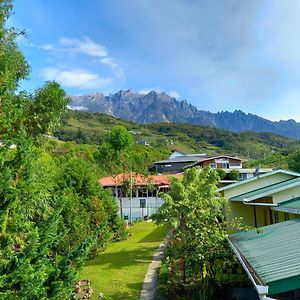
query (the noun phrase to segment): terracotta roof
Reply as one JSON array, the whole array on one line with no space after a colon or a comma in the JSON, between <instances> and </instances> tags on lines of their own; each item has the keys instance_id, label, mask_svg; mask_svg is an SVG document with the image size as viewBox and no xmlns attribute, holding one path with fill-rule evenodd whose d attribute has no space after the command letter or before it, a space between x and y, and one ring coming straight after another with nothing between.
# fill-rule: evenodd
<instances>
[{"instance_id":1,"label":"terracotta roof","mask_svg":"<svg viewBox=\"0 0 300 300\"><path fill-rule=\"evenodd\" d=\"M167 185L167 187L170 183L170 179L171 177L175 177L179 179L183 179L183 173L174 174L170 175L154 175L147 177L141 174L135 173L123 173L112 176L102 178L97 181L105 187L114 186L121 186L125 181L129 181L131 176L134 185L137 186L145 186L149 184L153 184L156 186Z\"/></svg>"}]
</instances>

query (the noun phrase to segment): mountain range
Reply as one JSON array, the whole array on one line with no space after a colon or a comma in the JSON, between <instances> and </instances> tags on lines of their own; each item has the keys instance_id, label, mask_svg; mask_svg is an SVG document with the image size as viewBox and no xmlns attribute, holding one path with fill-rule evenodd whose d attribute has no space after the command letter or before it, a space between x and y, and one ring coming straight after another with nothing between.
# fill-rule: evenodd
<instances>
[{"instance_id":1,"label":"mountain range","mask_svg":"<svg viewBox=\"0 0 300 300\"><path fill-rule=\"evenodd\" d=\"M200 110L185 100L180 101L170 96L164 92L159 93L154 90L146 94L137 93L130 90L121 90L118 92L107 96L100 93L96 93L79 96L72 96L71 109L92 112L100 112L117 117L143 124L148 123L173 122L179 122L200 125L206 125L236 132L247 130L253 130L259 132L270 132L291 138L300 139L300 124L294 120L280 121L272 121L247 112L247 114L240 110L236 110L233 112L223 111L216 113Z\"/></svg>"}]
</instances>

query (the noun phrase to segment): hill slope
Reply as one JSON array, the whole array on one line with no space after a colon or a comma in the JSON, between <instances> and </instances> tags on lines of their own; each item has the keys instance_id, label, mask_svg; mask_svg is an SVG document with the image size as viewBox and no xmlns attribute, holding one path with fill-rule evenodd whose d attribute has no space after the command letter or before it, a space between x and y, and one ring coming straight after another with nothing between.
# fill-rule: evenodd
<instances>
[{"instance_id":1,"label":"hill slope","mask_svg":"<svg viewBox=\"0 0 300 300\"><path fill-rule=\"evenodd\" d=\"M85 110L91 112L100 112L117 117L133 121L142 124L148 123L171 122L179 122L193 124L204 125L233 131L252 130L260 132L270 132L275 133L292 138L300 139L300 124L292 120L275 122L265 119L253 114L247 114L239 110L232 112L224 112L212 113L207 111L199 110L194 106L185 101L179 101L165 93L159 93L152 91L145 95L133 92L129 90L125 91L122 90L116 93L106 96L100 93L71 97L73 101L71 105L72 109Z\"/></svg>"},{"instance_id":2,"label":"hill slope","mask_svg":"<svg viewBox=\"0 0 300 300\"><path fill-rule=\"evenodd\" d=\"M176 150L185 152L210 153L231 153L254 159L262 159L271 155L285 155L290 152L300 149L300 141L291 139L270 133L259 133L250 131L242 132L232 132L207 126L203 126L179 123L169 123L139 124L100 113L92 113L77 111L69 111L63 119L63 125L60 131L55 134L59 139L66 141L77 141L77 143L100 144L104 142L109 131L116 125L121 124L127 128L133 135L136 140L146 140L150 145L149 149L155 149L161 153L161 157L168 156L169 151Z\"/></svg>"}]
</instances>

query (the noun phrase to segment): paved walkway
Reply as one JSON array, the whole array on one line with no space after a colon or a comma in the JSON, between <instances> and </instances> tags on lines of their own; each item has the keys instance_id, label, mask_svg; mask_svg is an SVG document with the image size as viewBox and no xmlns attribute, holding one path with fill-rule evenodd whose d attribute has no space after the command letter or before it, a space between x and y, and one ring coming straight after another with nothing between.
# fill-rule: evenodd
<instances>
[{"instance_id":1,"label":"paved walkway","mask_svg":"<svg viewBox=\"0 0 300 300\"><path fill-rule=\"evenodd\" d=\"M160 245L158 249L157 249L149 266L146 274L140 296L140 300L154 300L155 298L155 292L157 287L159 270L163 256L163 253L166 246L169 240L172 236L172 231L170 231L167 235L165 239Z\"/></svg>"}]
</instances>

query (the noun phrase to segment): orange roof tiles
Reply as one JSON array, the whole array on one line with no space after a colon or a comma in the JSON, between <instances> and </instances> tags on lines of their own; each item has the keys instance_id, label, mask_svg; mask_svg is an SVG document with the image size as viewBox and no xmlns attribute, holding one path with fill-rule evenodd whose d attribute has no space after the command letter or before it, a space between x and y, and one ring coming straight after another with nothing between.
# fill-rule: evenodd
<instances>
[{"instance_id":1,"label":"orange roof tiles","mask_svg":"<svg viewBox=\"0 0 300 300\"><path fill-rule=\"evenodd\" d=\"M126 181L130 181L130 176L131 176L133 183L133 185L138 186L145 186L149 184L152 184L156 186L167 185L167 187L170 183L170 179L171 177L175 177L179 179L182 179L183 175L183 173L174 174L170 175L154 175L147 177L141 174L135 173L122 173L116 175L99 179L97 181L105 187L120 186Z\"/></svg>"}]
</instances>

